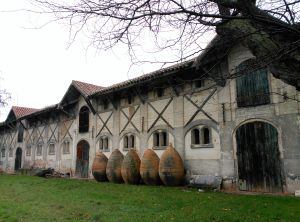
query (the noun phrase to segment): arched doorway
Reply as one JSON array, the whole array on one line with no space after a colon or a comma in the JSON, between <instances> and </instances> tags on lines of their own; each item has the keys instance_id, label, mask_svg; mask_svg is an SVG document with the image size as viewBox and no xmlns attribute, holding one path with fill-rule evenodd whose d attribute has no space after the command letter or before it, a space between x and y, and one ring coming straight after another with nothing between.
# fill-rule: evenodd
<instances>
[{"instance_id":1,"label":"arched doorway","mask_svg":"<svg viewBox=\"0 0 300 222\"><path fill-rule=\"evenodd\" d=\"M255 121L253 122L247 123L239 127L236 132L237 151L238 167L238 172L240 184L242 184L242 190L266 192L282 192L282 182L281 167L280 154L278 144L278 134L276 128L265 122Z\"/></svg>"},{"instance_id":2,"label":"arched doorway","mask_svg":"<svg viewBox=\"0 0 300 222\"><path fill-rule=\"evenodd\" d=\"M86 178L88 178L89 166L89 147L90 149L88 142L84 140L81 140L77 145L77 149L76 168L76 172L75 172L77 177Z\"/></svg>"},{"instance_id":3,"label":"arched doorway","mask_svg":"<svg viewBox=\"0 0 300 222\"><path fill-rule=\"evenodd\" d=\"M17 171L21 168L22 162L22 150L21 148L17 148L15 158L15 171Z\"/></svg>"}]
</instances>

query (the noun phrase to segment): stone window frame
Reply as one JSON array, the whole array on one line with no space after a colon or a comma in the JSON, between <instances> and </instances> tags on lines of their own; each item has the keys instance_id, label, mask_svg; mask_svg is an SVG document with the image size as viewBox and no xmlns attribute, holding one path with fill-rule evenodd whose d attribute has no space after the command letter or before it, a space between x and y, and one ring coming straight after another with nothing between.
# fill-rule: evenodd
<instances>
[{"instance_id":1,"label":"stone window frame","mask_svg":"<svg viewBox=\"0 0 300 222\"><path fill-rule=\"evenodd\" d=\"M62 153L63 155L67 155L70 154L70 140L66 139L62 142ZM68 143L68 147L67 145Z\"/></svg>"},{"instance_id":2,"label":"stone window frame","mask_svg":"<svg viewBox=\"0 0 300 222\"><path fill-rule=\"evenodd\" d=\"M2 158L6 157L5 148L2 148L1 151L1 156Z\"/></svg>"},{"instance_id":3,"label":"stone window frame","mask_svg":"<svg viewBox=\"0 0 300 222\"><path fill-rule=\"evenodd\" d=\"M31 145L27 145L26 147L25 154L27 156L31 156L32 150L32 146ZM29 151L30 151L30 152L29 153Z\"/></svg>"},{"instance_id":4,"label":"stone window frame","mask_svg":"<svg viewBox=\"0 0 300 222\"><path fill-rule=\"evenodd\" d=\"M110 148L109 147L110 140L108 136L102 136L99 138L99 142L98 147L100 151L105 152L110 152Z\"/></svg>"},{"instance_id":5,"label":"stone window frame","mask_svg":"<svg viewBox=\"0 0 300 222\"><path fill-rule=\"evenodd\" d=\"M167 130L163 129L157 129L159 130L155 130L152 134L153 138L153 149L157 150L161 150L166 149L169 143L169 134Z\"/></svg>"},{"instance_id":6,"label":"stone window frame","mask_svg":"<svg viewBox=\"0 0 300 222\"><path fill-rule=\"evenodd\" d=\"M50 142L48 145L48 155L55 155L56 147L54 142ZM50 148L51 146L51 150Z\"/></svg>"},{"instance_id":7,"label":"stone window frame","mask_svg":"<svg viewBox=\"0 0 300 222\"><path fill-rule=\"evenodd\" d=\"M8 157L9 155L9 157L13 157L13 148L10 148L9 151Z\"/></svg>"},{"instance_id":8,"label":"stone window frame","mask_svg":"<svg viewBox=\"0 0 300 222\"><path fill-rule=\"evenodd\" d=\"M194 127L190 130L191 134L191 148L214 148L214 146L212 140L212 131L211 127L210 127L206 125L199 125ZM205 140L205 130L207 130L209 134L208 133L209 137L208 138L209 142L207 143ZM196 136L195 133L197 132L198 132Z\"/></svg>"},{"instance_id":9,"label":"stone window frame","mask_svg":"<svg viewBox=\"0 0 300 222\"><path fill-rule=\"evenodd\" d=\"M36 147L36 156L43 156L43 143L38 143Z\"/></svg>"},{"instance_id":10,"label":"stone window frame","mask_svg":"<svg viewBox=\"0 0 300 222\"><path fill-rule=\"evenodd\" d=\"M124 135L123 138L123 150L126 151L130 150L131 149L135 149L136 145L136 135L132 133L128 133Z\"/></svg>"}]
</instances>

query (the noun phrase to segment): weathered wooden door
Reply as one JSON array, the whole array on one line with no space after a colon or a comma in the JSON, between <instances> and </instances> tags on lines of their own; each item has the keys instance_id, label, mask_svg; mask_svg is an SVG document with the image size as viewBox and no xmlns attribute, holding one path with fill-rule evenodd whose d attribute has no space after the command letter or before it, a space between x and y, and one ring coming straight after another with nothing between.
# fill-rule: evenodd
<instances>
[{"instance_id":1,"label":"weathered wooden door","mask_svg":"<svg viewBox=\"0 0 300 222\"><path fill-rule=\"evenodd\" d=\"M15 171L17 171L21 168L22 162L22 150L21 148L17 148L15 158Z\"/></svg>"},{"instance_id":2,"label":"weathered wooden door","mask_svg":"<svg viewBox=\"0 0 300 222\"><path fill-rule=\"evenodd\" d=\"M76 176L79 177L84 178L88 178L89 164L89 144L85 141L80 141L77 146L77 151L76 168Z\"/></svg>"},{"instance_id":3,"label":"weathered wooden door","mask_svg":"<svg viewBox=\"0 0 300 222\"><path fill-rule=\"evenodd\" d=\"M282 185L281 164L278 143L278 134L276 129L268 123L256 121L256 122L247 123L238 128L236 135L237 147L238 169L239 180L245 182L246 182L246 189L250 191L275 192L282 192Z\"/></svg>"}]
</instances>

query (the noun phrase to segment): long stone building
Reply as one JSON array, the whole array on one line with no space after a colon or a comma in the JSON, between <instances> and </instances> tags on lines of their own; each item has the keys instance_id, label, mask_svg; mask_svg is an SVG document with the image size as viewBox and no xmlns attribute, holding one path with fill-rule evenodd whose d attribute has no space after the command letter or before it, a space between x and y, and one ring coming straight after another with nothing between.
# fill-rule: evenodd
<instances>
[{"instance_id":1,"label":"long stone building","mask_svg":"<svg viewBox=\"0 0 300 222\"><path fill-rule=\"evenodd\" d=\"M21 168L52 168L67 173L74 177L92 177L91 167L96 151L103 151L108 158L114 149L119 149L124 155L131 148L135 148L142 157L144 149L153 148L159 157L171 142L183 159L186 171L186 182L201 176L205 178L217 177L222 179L223 189L271 192L293 192L300 189L300 156L299 93L296 88L276 78L265 67L250 71L244 68L255 59L251 52L240 43L231 48L219 64L217 58L207 58L210 49L203 52L198 58L166 68L123 82L107 87L102 87L73 80L61 101L57 104L41 109L35 109L13 106L7 118L0 126L0 146L1 150L0 167L7 172L13 172ZM208 62L220 65L213 75L201 69L201 65ZM238 73L242 75L232 75Z\"/></svg>"}]
</instances>

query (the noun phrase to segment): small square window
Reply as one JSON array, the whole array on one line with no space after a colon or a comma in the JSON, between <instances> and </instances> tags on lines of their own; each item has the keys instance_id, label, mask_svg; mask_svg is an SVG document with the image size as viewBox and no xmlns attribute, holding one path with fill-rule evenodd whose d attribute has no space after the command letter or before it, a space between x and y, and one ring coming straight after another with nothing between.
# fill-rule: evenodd
<instances>
[{"instance_id":1,"label":"small square window","mask_svg":"<svg viewBox=\"0 0 300 222\"><path fill-rule=\"evenodd\" d=\"M164 96L164 89L162 88L158 88L156 91L156 96L159 98Z\"/></svg>"},{"instance_id":2,"label":"small square window","mask_svg":"<svg viewBox=\"0 0 300 222\"><path fill-rule=\"evenodd\" d=\"M195 88L199 88L204 87L205 83L204 85L204 80L197 80L194 82L194 86Z\"/></svg>"}]
</instances>

